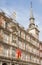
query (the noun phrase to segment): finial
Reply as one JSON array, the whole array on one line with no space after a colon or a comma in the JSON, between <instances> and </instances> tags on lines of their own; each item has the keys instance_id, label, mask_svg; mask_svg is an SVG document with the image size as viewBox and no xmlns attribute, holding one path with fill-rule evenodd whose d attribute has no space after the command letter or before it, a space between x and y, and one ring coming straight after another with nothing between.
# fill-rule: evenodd
<instances>
[{"instance_id":1,"label":"finial","mask_svg":"<svg viewBox=\"0 0 42 65\"><path fill-rule=\"evenodd\" d=\"M16 12L13 12L12 14L12 18L15 19L16 19Z\"/></svg>"},{"instance_id":2,"label":"finial","mask_svg":"<svg viewBox=\"0 0 42 65\"><path fill-rule=\"evenodd\" d=\"M13 12L13 16L17 17L16 16L16 12Z\"/></svg>"}]
</instances>

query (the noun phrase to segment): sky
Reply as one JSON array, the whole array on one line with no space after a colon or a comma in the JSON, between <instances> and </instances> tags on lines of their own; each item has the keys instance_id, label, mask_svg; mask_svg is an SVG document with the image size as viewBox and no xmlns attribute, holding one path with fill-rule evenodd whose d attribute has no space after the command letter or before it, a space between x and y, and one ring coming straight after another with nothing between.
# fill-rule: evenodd
<instances>
[{"instance_id":1,"label":"sky","mask_svg":"<svg viewBox=\"0 0 42 65\"><path fill-rule=\"evenodd\" d=\"M27 29L29 24L30 11L30 2L32 1L33 14L35 19L35 24L39 26L38 27L40 31L40 35L39 36L41 37L39 37L42 42L42 0L0 0L0 11L1 9L9 15L12 15L14 11L15 13L16 11L16 18L17 22Z\"/></svg>"}]
</instances>

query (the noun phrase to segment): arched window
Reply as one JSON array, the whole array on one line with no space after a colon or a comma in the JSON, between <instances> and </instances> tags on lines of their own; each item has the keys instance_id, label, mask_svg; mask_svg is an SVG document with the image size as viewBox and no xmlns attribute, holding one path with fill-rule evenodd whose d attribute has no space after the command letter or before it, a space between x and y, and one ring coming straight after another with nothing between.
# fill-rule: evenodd
<instances>
[{"instance_id":1,"label":"arched window","mask_svg":"<svg viewBox=\"0 0 42 65\"><path fill-rule=\"evenodd\" d=\"M7 65L7 63L3 63L2 65Z\"/></svg>"}]
</instances>

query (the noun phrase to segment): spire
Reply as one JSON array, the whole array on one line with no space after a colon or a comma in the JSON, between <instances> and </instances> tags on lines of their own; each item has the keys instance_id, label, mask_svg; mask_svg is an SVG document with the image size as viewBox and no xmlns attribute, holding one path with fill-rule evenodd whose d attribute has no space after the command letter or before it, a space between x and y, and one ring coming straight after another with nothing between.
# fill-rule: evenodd
<instances>
[{"instance_id":1,"label":"spire","mask_svg":"<svg viewBox=\"0 0 42 65\"><path fill-rule=\"evenodd\" d=\"M33 28L35 25L34 21L35 19L33 15L32 5L32 1L31 3L30 12L30 16L29 20L30 20L29 28Z\"/></svg>"},{"instance_id":2,"label":"spire","mask_svg":"<svg viewBox=\"0 0 42 65\"><path fill-rule=\"evenodd\" d=\"M32 0L31 2L30 13L30 19L32 19L33 18L34 19L33 13L32 6Z\"/></svg>"},{"instance_id":3,"label":"spire","mask_svg":"<svg viewBox=\"0 0 42 65\"><path fill-rule=\"evenodd\" d=\"M32 7L32 0L31 2L31 9Z\"/></svg>"},{"instance_id":4,"label":"spire","mask_svg":"<svg viewBox=\"0 0 42 65\"><path fill-rule=\"evenodd\" d=\"M27 30L31 35L38 39L39 39L39 31L36 25L35 24L35 19L33 15L32 5L32 1L31 3L30 12L29 24L29 28Z\"/></svg>"}]
</instances>

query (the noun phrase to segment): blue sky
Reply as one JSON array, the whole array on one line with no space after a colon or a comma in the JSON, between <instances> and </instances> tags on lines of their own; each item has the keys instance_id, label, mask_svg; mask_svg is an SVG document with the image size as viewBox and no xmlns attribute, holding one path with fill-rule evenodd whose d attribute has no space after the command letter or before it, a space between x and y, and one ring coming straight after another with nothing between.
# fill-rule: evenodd
<instances>
[{"instance_id":1,"label":"blue sky","mask_svg":"<svg viewBox=\"0 0 42 65\"><path fill-rule=\"evenodd\" d=\"M24 27L27 29L29 24L29 19L30 13L29 15L30 11L30 4L31 0L0 0L0 9L1 9L7 13L8 15L12 15L12 14L15 10L16 14L16 18L17 22L18 22ZM42 40L42 0L32 0L33 13L35 18L35 22L38 26L40 31L40 40Z\"/></svg>"}]
</instances>

